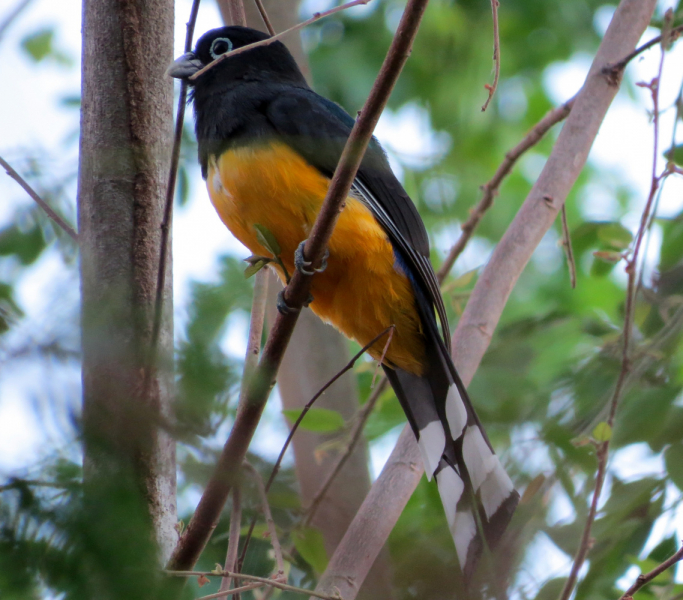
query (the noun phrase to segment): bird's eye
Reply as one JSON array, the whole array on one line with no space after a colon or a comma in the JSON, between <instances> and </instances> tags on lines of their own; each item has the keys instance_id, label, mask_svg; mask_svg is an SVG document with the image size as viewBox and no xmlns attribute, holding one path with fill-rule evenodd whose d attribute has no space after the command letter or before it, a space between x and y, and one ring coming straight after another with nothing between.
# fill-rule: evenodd
<instances>
[{"instance_id":1,"label":"bird's eye","mask_svg":"<svg viewBox=\"0 0 683 600\"><path fill-rule=\"evenodd\" d=\"M210 53L213 59L232 50L233 46L232 41L228 38L216 38L212 43L210 49Z\"/></svg>"}]
</instances>

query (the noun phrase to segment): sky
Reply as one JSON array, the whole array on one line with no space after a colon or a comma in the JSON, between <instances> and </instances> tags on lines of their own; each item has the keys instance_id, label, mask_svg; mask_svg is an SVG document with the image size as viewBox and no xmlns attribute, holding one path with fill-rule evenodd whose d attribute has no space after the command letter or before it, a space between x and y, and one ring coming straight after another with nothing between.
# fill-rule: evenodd
<instances>
[{"instance_id":1,"label":"sky","mask_svg":"<svg viewBox=\"0 0 683 600\"><path fill-rule=\"evenodd\" d=\"M12 93L0 93L0 154L13 165L22 166L30 155L40 156L51 171L67 173L76 171L78 111L59 104L61 99L78 95L80 80L80 49L81 4L79 0L34 0L0 41L0 81L12 81ZM80 387L77 363L67 369L53 368L46 390L45 365L26 360L16 369L0 371L0 477L35 461L52 442L59 444L70 425L68 416L77 410ZM589 161L607 170L632 188L637 199L622 222L634 230L651 183L653 131L649 113L651 106L648 90L638 88L632 97L622 89L615 100L595 142ZM228 252L244 257L249 253L228 233L212 209L195 165L189 203L175 211L173 237L176 322L184 323L191 281L215 281L218 257ZM57 323L72 323L77 317L71 307L78 305L78 282L73 268L67 270L59 252L48 252L18 280L18 300L26 315L16 335L4 341L0 356L17 349L11 345L26 335L38 342L47 339ZM425 110L410 104L381 118L376 134L388 151L399 178L402 170L398 156L407 164L418 164L441 152L449 141L432 129ZM683 75L683 43L679 43L666 59L661 92L661 151L670 145L674 111L673 106ZM569 61L548 66L544 83L558 105L579 91L592 57L579 53ZM70 68L48 61L35 65L20 49L20 40L43 27L56 27L55 45L75 62ZM663 470L662 463L637 446L612 459L612 468L622 477ZM582 215L588 219L611 219L617 210L608 188L597 181L581 200ZM0 227L8 223L18 206L30 206L30 201L12 180L0 173ZM683 178L669 178L662 195L660 216L670 216L683 209ZM243 315L232 319L222 346L235 357L244 356L247 322ZM628 68L633 81L650 81L658 69L659 51L647 52ZM524 109L524 100L512 80L499 90L496 100L503 108L503 117ZM481 266L492 248L477 242L470 244L456 268L462 272ZM372 446L372 471L376 477L389 454L398 435L397 429ZM190 0L177 0L175 55L181 55ZM203 2L196 27L198 34L221 24L214 2ZM257 448L270 456L280 449L286 433L284 424L272 428ZM531 151L518 166L531 184L541 171L545 159ZM438 251L445 253L458 236L457 226L443 232L434 240ZM614 9L606 7L598 11L594 27L603 33ZM17 267L2 261L0 280L16 278ZM306 0L302 11L307 14L331 4L325 1ZM274 423L280 408L277 396L270 401L267 409ZM15 2L0 0L0 22ZM66 188L66 195L75 203L76 190L73 178ZM539 551L552 553L552 544L538 540ZM647 31L642 40L651 39L657 32ZM556 557L555 564L562 565L566 558ZM655 264L657 257L651 253L648 263ZM544 261L542 251L533 260ZM557 519L563 515L560 501ZM669 525L662 523L660 535ZM663 8L673 2L661 2Z\"/></svg>"}]
</instances>

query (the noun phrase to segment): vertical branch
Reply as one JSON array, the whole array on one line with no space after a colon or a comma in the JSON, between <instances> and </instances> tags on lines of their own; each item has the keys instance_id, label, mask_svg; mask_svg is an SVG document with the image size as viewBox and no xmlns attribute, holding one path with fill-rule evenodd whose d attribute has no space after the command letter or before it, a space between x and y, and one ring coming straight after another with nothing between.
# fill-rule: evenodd
<instances>
[{"instance_id":1,"label":"vertical branch","mask_svg":"<svg viewBox=\"0 0 683 600\"><path fill-rule=\"evenodd\" d=\"M241 527L241 493L240 486L236 485L232 491L232 496L233 502L230 522L228 547L223 571L232 572L236 571L236 567ZM229 577L224 577L221 582L219 591L226 591L230 589L232 579Z\"/></svg>"},{"instance_id":2,"label":"vertical branch","mask_svg":"<svg viewBox=\"0 0 683 600\"><path fill-rule=\"evenodd\" d=\"M576 286L576 268L571 239L566 212L566 206L563 204L561 212L561 222L563 235L562 238L562 244L566 255L568 267L570 275L570 284L573 290Z\"/></svg>"},{"instance_id":3,"label":"vertical branch","mask_svg":"<svg viewBox=\"0 0 683 600\"><path fill-rule=\"evenodd\" d=\"M169 0L134 1L86 0L83 9L82 109L80 134L78 212L81 259L83 418L86 512L94 538L100 539L113 558L121 549L144 540L122 560L143 560L139 553L155 539L162 559L168 555L176 541L175 474L175 445L173 439L155 425L168 419L171 413L172 361L171 283L168 275L162 290L167 308L159 328L159 344L163 367L144 386L145 358L152 331L163 200L166 192L172 117L172 83L163 75L173 53L173 3ZM130 528L141 536L131 545Z\"/></svg>"},{"instance_id":4,"label":"vertical branch","mask_svg":"<svg viewBox=\"0 0 683 600\"><path fill-rule=\"evenodd\" d=\"M607 423L611 431L614 425L617 410L625 383L630 370L630 342L632 334L634 310L636 295L637 268L640 249L660 181L657 171L659 144L659 92L667 41L663 35L661 54L657 76L646 87L650 88L653 105L653 156L650 192L643 210L631 257L626 259L626 270L628 277L622 338L622 353L621 368L611 400ZM578 550L559 600L569 600L577 581L580 570L591 547L591 531L597 512L597 506L606 475L610 441L608 440L596 443L598 462L595 487L590 508L583 531ZM664 21L673 19L673 13L669 9Z\"/></svg>"},{"instance_id":5,"label":"vertical branch","mask_svg":"<svg viewBox=\"0 0 683 600\"><path fill-rule=\"evenodd\" d=\"M499 2L498 0L491 0L492 16L493 27L494 45L493 62L494 60L494 81L490 86L488 83L485 87L488 91L488 96L484 104L481 109L482 112L485 112L489 105L494 95L498 85L500 74L500 47L499 24L498 14Z\"/></svg>"},{"instance_id":6,"label":"vertical branch","mask_svg":"<svg viewBox=\"0 0 683 600\"><path fill-rule=\"evenodd\" d=\"M187 81L182 81L180 88L171 157L161 229L160 254L159 263L157 270L157 278L153 325L145 371L144 390L148 392L153 372L157 365L159 335L163 315L164 293L168 256L168 246L171 232L172 216L180 154L181 143L187 99ZM194 0L189 19L186 25L186 35L184 51L188 53L191 49L200 0Z\"/></svg>"}]
</instances>

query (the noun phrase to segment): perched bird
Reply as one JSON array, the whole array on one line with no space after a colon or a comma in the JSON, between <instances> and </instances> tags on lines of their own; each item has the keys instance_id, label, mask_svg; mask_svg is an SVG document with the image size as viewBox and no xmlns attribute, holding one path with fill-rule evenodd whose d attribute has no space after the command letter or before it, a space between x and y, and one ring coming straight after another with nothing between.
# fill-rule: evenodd
<instances>
[{"instance_id":1,"label":"perched bird","mask_svg":"<svg viewBox=\"0 0 683 600\"><path fill-rule=\"evenodd\" d=\"M382 365L416 436L428 479L435 477L462 570L469 576L486 543L492 547L507 527L520 496L495 455L450 358L448 321L436 277L429 260L428 234L413 203L392 172L380 144L372 138L329 243L327 262L312 279L310 309L363 346L392 324L395 331ZM225 27L209 31L198 40L195 50L178 58L167 71L172 77L189 80L194 108L201 170L213 205L229 230L255 255L269 256L257 229L268 229L281 248L280 258L287 271L312 268L303 255L303 243L311 231L354 121L341 107L311 90L286 47L277 41L228 57L193 80L188 78L217 58L230 51L267 38L266 34L244 27ZM374 358L381 359L385 339L378 342L368 351ZM273 265L283 282L287 276L281 266ZM278 308L288 311L282 297Z\"/></svg>"}]
</instances>

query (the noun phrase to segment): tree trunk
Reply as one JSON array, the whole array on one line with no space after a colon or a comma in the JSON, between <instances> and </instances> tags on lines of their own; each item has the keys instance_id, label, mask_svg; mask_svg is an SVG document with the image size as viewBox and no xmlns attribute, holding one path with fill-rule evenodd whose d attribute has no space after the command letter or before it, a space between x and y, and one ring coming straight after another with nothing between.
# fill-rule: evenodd
<instances>
[{"instance_id":1,"label":"tree trunk","mask_svg":"<svg viewBox=\"0 0 683 600\"><path fill-rule=\"evenodd\" d=\"M127 553L145 534L157 543L149 548L157 562L167 559L176 542L175 440L158 425L169 420L171 410L173 330L172 326L171 259L166 264L164 317L158 347L158 367L151 370L145 386L148 363L160 249L161 222L168 175L172 135L172 82L164 73L173 58L173 2L169 0L85 0L83 11L82 101L78 213L81 247L83 426L85 453L86 502L103 544Z\"/></svg>"}]
</instances>

